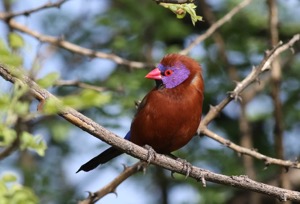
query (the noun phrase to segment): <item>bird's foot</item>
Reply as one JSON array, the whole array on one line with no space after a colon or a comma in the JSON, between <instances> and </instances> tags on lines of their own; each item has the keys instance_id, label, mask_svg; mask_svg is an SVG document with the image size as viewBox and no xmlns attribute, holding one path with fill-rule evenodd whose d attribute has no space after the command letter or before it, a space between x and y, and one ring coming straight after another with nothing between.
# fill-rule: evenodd
<instances>
[{"instance_id":1,"label":"bird's foot","mask_svg":"<svg viewBox=\"0 0 300 204\"><path fill-rule=\"evenodd\" d=\"M146 160L149 165L150 163L154 158L155 160L156 154L156 153L154 149L150 146L149 145L145 145L144 148L148 150L147 160Z\"/></svg>"},{"instance_id":2,"label":"bird's foot","mask_svg":"<svg viewBox=\"0 0 300 204\"><path fill-rule=\"evenodd\" d=\"M206 181L202 171L201 171L197 179L198 182L201 182L203 187L206 187Z\"/></svg>"},{"instance_id":3,"label":"bird's foot","mask_svg":"<svg viewBox=\"0 0 300 204\"><path fill-rule=\"evenodd\" d=\"M185 174L186 178L185 176L186 179L189 175L192 169L192 164L188 162L184 159L182 159L178 157L174 156L176 155L169 154L169 156L177 161L181 162L183 166L183 171L187 170L186 171L186 176ZM171 177L174 178L174 173L176 172L171 172Z\"/></svg>"},{"instance_id":4,"label":"bird's foot","mask_svg":"<svg viewBox=\"0 0 300 204\"><path fill-rule=\"evenodd\" d=\"M183 171L187 171L186 172L185 178L189 177L190 173L192 170L192 164L188 162L187 161L187 160L179 158L176 158L176 160L182 163L183 167Z\"/></svg>"}]
</instances>

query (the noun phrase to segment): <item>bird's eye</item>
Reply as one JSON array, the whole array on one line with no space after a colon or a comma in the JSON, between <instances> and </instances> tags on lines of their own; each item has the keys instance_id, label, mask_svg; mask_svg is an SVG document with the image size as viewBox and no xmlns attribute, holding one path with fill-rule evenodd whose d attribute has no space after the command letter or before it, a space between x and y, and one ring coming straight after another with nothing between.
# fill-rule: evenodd
<instances>
[{"instance_id":1,"label":"bird's eye","mask_svg":"<svg viewBox=\"0 0 300 204\"><path fill-rule=\"evenodd\" d=\"M164 74L166 76L170 76L173 72L173 71L169 69L165 71Z\"/></svg>"}]
</instances>

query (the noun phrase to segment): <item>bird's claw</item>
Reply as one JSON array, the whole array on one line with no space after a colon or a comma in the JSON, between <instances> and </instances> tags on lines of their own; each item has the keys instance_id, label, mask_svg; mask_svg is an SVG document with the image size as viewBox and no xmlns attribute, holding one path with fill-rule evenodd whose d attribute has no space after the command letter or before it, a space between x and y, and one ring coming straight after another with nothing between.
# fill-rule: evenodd
<instances>
[{"instance_id":1,"label":"bird's claw","mask_svg":"<svg viewBox=\"0 0 300 204\"><path fill-rule=\"evenodd\" d=\"M149 165L152 160L155 159L156 155L156 153L154 149L150 146L149 145L145 145L144 148L148 150L147 160L146 160L148 164Z\"/></svg>"},{"instance_id":2,"label":"bird's claw","mask_svg":"<svg viewBox=\"0 0 300 204\"><path fill-rule=\"evenodd\" d=\"M183 159L179 158L176 159L176 160L182 163L183 167L183 171L186 170L186 173L185 178L189 177L190 173L192 169L192 167L191 163L190 163ZM172 176L173 178L173 175Z\"/></svg>"}]
</instances>

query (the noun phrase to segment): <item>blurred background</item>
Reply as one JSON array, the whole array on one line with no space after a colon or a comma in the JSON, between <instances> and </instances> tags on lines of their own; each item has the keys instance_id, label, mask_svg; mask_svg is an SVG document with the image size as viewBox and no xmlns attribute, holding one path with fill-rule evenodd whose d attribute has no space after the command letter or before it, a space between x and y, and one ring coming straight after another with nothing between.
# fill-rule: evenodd
<instances>
[{"instance_id":1,"label":"blurred background","mask_svg":"<svg viewBox=\"0 0 300 204\"><path fill-rule=\"evenodd\" d=\"M27 94L23 87L9 83L0 77L0 203L75 203L88 195L87 191L96 191L115 178L123 169L122 164L131 165L138 161L126 154L89 173L75 173L82 164L109 146L50 112L42 116L36 110L38 102ZM193 26L188 15L183 19L177 19L173 13L150 0L139 1L131 0L71 0L66 2L59 8L44 9L27 16L21 15L13 19L34 31L69 41L80 46L102 52L115 54L129 60L155 64L167 53L178 52L184 48L240 2L236 0L200 0L195 2L197 6L196 13L205 19ZM0 23L0 63L15 67L23 67L29 76L66 103L118 135L123 137L128 131L135 112L134 101L139 100L154 86L154 82L143 78L152 67L136 68L118 64L108 59L92 58L74 53L47 43L42 43L32 36L11 29L3 19ZM235 81L240 81L263 59L265 51L273 47L279 40L286 42L295 34L300 32L300 0L252 0L250 4L242 10L207 39L192 49L189 55L202 64L206 88L203 114L207 114L210 105L217 105L236 85ZM287 51L276 61L280 71L278 77L270 72L263 73L259 82L249 87L241 96L243 100L231 102L209 126L211 130L239 145L255 149L261 153L273 157L296 161L300 152L299 144L300 118L300 53L300 43L294 46L294 53ZM118 197L111 193L98 203L120 203L124 204L155 203L165 204L276 203L276 199L251 192L211 183L204 189L200 182L177 175L172 179L170 172L156 166L149 166L146 174L138 173L128 179L117 188ZM291 169L286 173L284 169L278 166L266 166L264 162L247 156L242 156L213 140L204 136L195 138L186 146L173 154L185 159L194 165L225 175L247 175L254 180L295 190L300 190L300 170ZM48 0L1 0L0 5L1 12L16 12L30 9L48 3ZM279 18L277 33L272 34L270 19ZM270 10L277 7L278 15Z\"/></svg>"}]
</instances>

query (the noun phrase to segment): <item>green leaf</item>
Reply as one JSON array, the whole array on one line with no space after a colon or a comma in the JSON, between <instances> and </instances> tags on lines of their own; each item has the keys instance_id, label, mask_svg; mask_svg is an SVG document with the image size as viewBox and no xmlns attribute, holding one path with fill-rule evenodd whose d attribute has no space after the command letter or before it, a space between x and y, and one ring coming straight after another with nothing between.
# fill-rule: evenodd
<instances>
[{"instance_id":1,"label":"green leaf","mask_svg":"<svg viewBox=\"0 0 300 204\"><path fill-rule=\"evenodd\" d=\"M62 100L64 105L70 106L76 109L82 109L95 106L99 107L104 105L111 101L111 94L107 93L100 93L96 91L90 90L84 90L78 95L73 95L67 96L60 99Z\"/></svg>"},{"instance_id":2,"label":"green leaf","mask_svg":"<svg viewBox=\"0 0 300 204\"><path fill-rule=\"evenodd\" d=\"M30 188L21 185L16 182L17 181L17 177L13 174L9 173L5 173L0 179L0 203L7 204L24 204L22 203L31 204L35 204L39 203L39 201L37 197Z\"/></svg>"},{"instance_id":3,"label":"green leaf","mask_svg":"<svg viewBox=\"0 0 300 204\"><path fill-rule=\"evenodd\" d=\"M6 173L2 176L1 180L6 183L9 182L13 182L17 181L17 179L16 175L15 175L11 173Z\"/></svg>"},{"instance_id":4,"label":"green leaf","mask_svg":"<svg viewBox=\"0 0 300 204\"><path fill-rule=\"evenodd\" d=\"M1 64L4 64L8 66L19 67L22 63L23 61L21 57L17 55L11 53L11 52L7 47L1 39L0 42L0 52L1 60Z\"/></svg>"},{"instance_id":5,"label":"green leaf","mask_svg":"<svg viewBox=\"0 0 300 204\"><path fill-rule=\"evenodd\" d=\"M42 78L38 80L37 81L38 84L44 88L47 88L53 86L54 84L59 78L60 77L59 73L55 72L53 72L48 74Z\"/></svg>"},{"instance_id":6,"label":"green leaf","mask_svg":"<svg viewBox=\"0 0 300 204\"><path fill-rule=\"evenodd\" d=\"M10 33L9 36L9 42L11 47L17 49L15 48L20 48L24 46L24 41L23 39L19 34L15 33Z\"/></svg>"},{"instance_id":7,"label":"green leaf","mask_svg":"<svg viewBox=\"0 0 300 204\"><path fill-rule=\"evenodd\" d=\"M13 108L14 108L14 111L17 115L22 116L26 116L29 112L29 104L30 103L26 102L17 101Z\"/></svg>"},{"instance_id":8,"label":"green leaf","mask_svg":"<svg viewBox=\"0 0 300 204\"><path fill-rule=\"evenodd\" d=\"M17 135L15 130L9 128L2 124L0 124L0 146L7 146L9 145L15 140L16 136Z\"/></svg>"},{"instance_id":9,"label":"green leaf","mask_svg":"<svg viewBox=\"0 0 300 204\"><path fill-rule=\"evenodd\" d=\"M195 23L198 21L202 21L202 16L198 16L195 11L196 7L197 7L194 3L180 4L164 3L160 3L160 5L171 10L174 14L175 13L177 18L181 19L188 13L190 14L193 25L195 26Z\"/></svg>"},{"instance_id":10,"label":"green leaf","mask_svg":"<svg viewBox=\"0 0 300 204\"><path fill-rule=\"evenodd\" d=\"M51 134L54 141L58 142L62 142L65 141L68 136L68 132L70 128L70 126L68 124L60 122L55 121L55 123L50 126L51 130Z\"/></svg>"},{"instance_id":11,"label":"green leaf","mask_svg":"<svg viewBox=\"0 0 300 204\"><path fill-rule=\"evenodd\" d=\"M44 156L45 152L45 151L47 148L47 146L45 142L42 138L41 136L33 136L33 135L29 133L24 131L21 135L21 142L20 146L21 150L28 149L34 150L38 155L43 156Z\"/></svg>"},{"instance_id":12,"label":"green leaf","mask_svg":"<svg viewBox=\"0 0 300 204\"><path fill-rule=\"evenodd\" d=\"M52 98L47 98L44 103L42 107L42 109L43 113L48 114L55 114L59 112L61 106L56 99Z\"/></svg>"}]
</instances>

